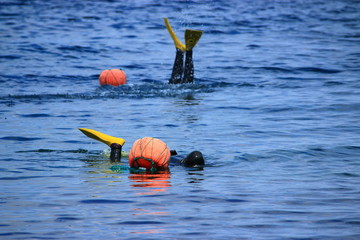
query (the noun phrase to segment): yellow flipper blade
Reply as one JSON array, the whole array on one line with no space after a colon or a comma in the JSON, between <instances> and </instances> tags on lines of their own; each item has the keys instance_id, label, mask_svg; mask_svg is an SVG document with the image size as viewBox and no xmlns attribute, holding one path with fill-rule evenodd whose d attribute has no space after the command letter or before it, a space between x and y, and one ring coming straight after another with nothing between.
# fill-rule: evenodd
<instances>
[{"instance_id":1,"label":"yellow flipper blade","mask_svg":"<svg viewBox=\"0 0 360 240\"><path fill-rule=\"evenodd\" d=\"M193 49L201 37L203 32L199 30L194 30L186 29L185 34L186 50L188 51Z\"/></svg>"},{"instance_id":2,"label":"yellow flipper blade","mask_svg":"<svg viewBox=\"0 0 360 240\"><path fill-rule=\"evenodd\" d=\"M176 48L180 49L183 52L187 51L186 50L186 46L180 41L175 33L172 28L168 20L168 18L164 18L164 21L167 29L174 42Z\"/></svg>"},{"instance_id":3,"label":"yellow flipper blade","mask_svg":"<svg viewBox=\"0 0 360 240\"><path fill-rule=\"evenodd\" d=\"M83 128L79 128L80 131L84 133L88 137L104 143L108 145L109 147L112 143L116 143L119 144L123 146L125 144L125 140L121 138L118 138L110 136L94 130L90 129Z\"/></svg>"}]
</instances>

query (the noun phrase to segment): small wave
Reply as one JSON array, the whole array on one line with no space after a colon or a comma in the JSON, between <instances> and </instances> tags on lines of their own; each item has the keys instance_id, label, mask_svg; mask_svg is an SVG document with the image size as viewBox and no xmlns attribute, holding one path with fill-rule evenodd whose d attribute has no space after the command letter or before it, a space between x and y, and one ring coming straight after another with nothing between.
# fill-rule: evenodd
<instances>
[{"instance_id":1,"label":"small wave","mask_svg":"<svg viewBox=\"0 0 360 240\"><path fill-rule=\"evenodd\" d=\"M116 24L109 25L113 28L118 29L125 29L134 30L135 28L133 25L129 24L120 23L116 23Z\"/></svg>"},{"instance_id":2,"label":"small wave","mask_svg":"<svg viewBox=\"0 0 360 240\"><path fill-rule=\"evenodd\" d=\"M33 152L38 153L47 153L51 152L62 153L90 153L89 151L84 149L68 150L62 150L46 149L39 149L35 150L20 151L16 151L16 153L29 153Z\"/></svg>"},{"instance_id":3,"label":"small wave","mask_svg":"<svg viewBox=\"0 0 360 240\"><path fill-rule=\"evenodd\" d=\"M250 44L246 46L251 49L261 48L261 45L254 44Z\"/></svg>"},{"instance_id":4,"label":"small wave","mask_svg":"<svg viewBox=\"0 0 360 240\"><path fill-rule=\"evenodd\" d=\"M59 47L56 49L63 51L72 51L70 52L74 51L77 52L94 53L99 53L101 52L91 47L87 47L75 45L73 46L65 46Z\"/></svg>"},{"instance_id":5,"label":"small wave","mask_svg":"<svg viewBox=\"0 0 360 240\"><path fill-rule=\"evenodd\" d=\"M219 106L221 107L216 107L216 109L220 109L224 110L228 109L229 110L233 109L234 110L251 110L254 108L247 107L231 106Z\"/></svg>"},{"instance_id":6,"label":"small wave","mask_svg":"<svg viewBox=\"0 0 360 240\"><path fill-rule=\"evenodd\" d=\"M40 140L44 138L32 138L28 137L16 136L8 136L0 138L0 140L15 141L23 142L24 141L31 141Z\"/></svg>"},{"instance_id":7,"label":"small wave","mask_svg":"<svg viewBox=\"0 0 360 240\"><path fill-rule=\"evenodd\" d=\"M8 60L19 59L22 57L18 55L0 55L0 59Z\"/></svg>"},{"instance_id":8,"label":"small wave","mask_svg":"<svg viewBox=\"0 0 360 240\"><path fill-rule=\"evenodd\" d=\"M38 52L44 54L44 53L53 54L47 50L47 49L42 46L38 44L25 44L20 47L20 50L30 52Z\"/></svg>"},{"instance_id":9,"label":"small wave","mask_svg":"<svg viewBox=\"0 0 360 240\"><path fill-rule=\"evenodd\" d=\"M260 67L260 69L269 71L278 72L288 72L286 73L290 72L294 72L292 71L294 70L286 68L274 67Z\"/></svg>"},{"instance_id":10,"label":"small wave","mask_svg":"<svg viewBox=\"0 0 360 240\"><path fill-rule=\"evenodd\" d=\"M330 74L339 73L343 71L336 69L332 69L313 67L302 67L294 68L290 67L286 68L282 67L260 67L259 69L275 72L291 73L304 72L322 73L326 74Z\"/></svg>"},{"instance_id":11,"label":"small wave","mask_svg":"<svg viewBox=\"0 0 360 240\"><path fill-rule=\"evenodd\" d=\"M101 18L97 16L84 16L81 18L85 19L90 20L101 20Z\"/></svg>"},{"instance_id":12,"label":"small wave","mask_svg":"<svg viewBox=\"0 0 360 240\"><path fill-rule=\"evenodd\" d=\"M324 86L335 86L344 85L344 83L339 81L326 81L324 84Z\"/></svg>"},{"instance_id":13,"label":"small wave","mask_svg":"<svg viewBox=\"0 0 360 240\"><path fill-rule=\"evenodd\" d=\"M212 30L209 30L205 32L209 34L215 34L213 35L220 34L225 34L226 32L221 30L216 29Z\"/></svg>"},{"instance_id":14,"label":"small wave","mask_svg":"<svg viewBox=\"0 0 360 240\"><path fill-rule=\"evenodd\" d=\"M318 68L314 67L303 67L299 68L296 68L297 71L309 72L320 73L324 73L329 74L334 73L338 73L342 72L341 70L333 69Z\"/></svg>"},{"instance_id":15,"label":"small wave","mask_svg":"<svg viewBox=\"0 0 360 240\"><path fill-rule=\"evenodd\" d=\"M148 220L150 221L125 221L119 222L116 224L121 225L137 225L135 226L141 225L139 226L144 225L153 225L166 224L165 222L157 221L152 221Z\"/></svg>"},{"instance_id":16,"label":"small wave","mask_svg":"<svg viewBox=\"0 0 360 240\"><path fill-rule=\"evenodd\" d=\"M348 158L354 156L354 157L359 156L360 152L360 146L339 146L331 148L320 146L309 146L308 148L302 149L281 149L270 151L267 155L267 157L276 159L277 156L284 156L289 159L307 159L307 161L320 161L317 159L344 159L344 156ZM352 173L346 173L349 174L354 174Z\"/></svg>"},{"instance_id":17,"label":"small wave","mask_svg":"<svg viewBox=\"0 0 360 240\"><path fill-rule=\"evenodd\" d=\"M88 200L83 200L79 201L80 203L89 204L116 204L129 203L133 203L133 201L125 200L118 200L102 199L86 199Z\"/></svg>"},{"instance_id":18,"label":"small wave","mask_svg":"<svg viewBox=\"0 0 360 240\"><path fill-rule=\"evenodd\" d=\"M343 177L360 177L360 175L355 173L343 172L339 173L335 173L335 175Z\"/></svg>"},{"instance_id":19,"label":"small wave","mask_svg":"<svg viewBox=\"0 0 360 240\"><path fill-rule=\"evenodd\" d=\"M235 156L234 160L237 161L242 161L251 162L260 161L258 160L262 157L258 155L243 153L245 154L243 154L239 156Z\"/></svg>"},{"instance_id":20,"label":"small wave","mask_svg":"<svg viewBox=\"0 0 360 240\"><path fill-rule=\"evenodd\" d=\"M4 181L5 179L5 181L14 180L24 180L38 178L45 178L45 176L21 176L19 177L1 177L0 180Z\"/></svg>"},{"instance_id":21,"label":"small wave","mask_svg":"<svg viewBox=\"0 0 360 240\"><path fill-rule=\"evenodd\" d=\"M27 118L39 118L48 117L52 117L52 115L46 114L21 114L20 116Z\"/></svg>"},{"instance_id":22,"label":"small wave","mask_svg":"<svg viewBox=\"0 0 360 240\"><path fill-rule=\"evenodd\" d=\"M54 221L59 222L74 221L84 220L82 218L72 217L60 217L58 218Z\"/></svg>"},{"instance_id":23,"label":"small wave","mask_svg":"<svg viewBox=\"0 0 360 240\"><path fill-rule=\"evenodd\" d=\"M145 69L147 68L143 65L139 64L132 64L128 65L124 65L123 68L126 69Z\"/></svg>"}]
</instances>

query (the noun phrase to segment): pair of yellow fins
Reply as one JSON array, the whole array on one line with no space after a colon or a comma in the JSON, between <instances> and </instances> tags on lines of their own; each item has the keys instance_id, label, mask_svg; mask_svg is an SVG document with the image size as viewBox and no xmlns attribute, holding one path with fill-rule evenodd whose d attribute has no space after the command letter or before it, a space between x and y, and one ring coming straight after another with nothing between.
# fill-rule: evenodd
<instances>
[{"instance_id":1,"label":"pair of yellow fins","mask_svg":"<svg viewBox=\"0 0 360 240\"><path fill-rule=\"evenodd\" d=\"M182 43L177 36L173 30L169 22L168 18L164 18L165 25L168 31L174 42L176 48L182 51L182 52L191 51L195 46L201 37L203 32L199 30L195 30L187 29L185 31L185 44Z\"/></svg>"}]
</instances>

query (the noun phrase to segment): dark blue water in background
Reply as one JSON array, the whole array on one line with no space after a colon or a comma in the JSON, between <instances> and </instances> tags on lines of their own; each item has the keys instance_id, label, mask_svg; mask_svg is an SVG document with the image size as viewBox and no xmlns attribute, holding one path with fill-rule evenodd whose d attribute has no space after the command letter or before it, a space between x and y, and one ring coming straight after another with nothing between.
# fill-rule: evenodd
<instances>
[{"instance_id":1,"label":"dark blue water in background","mask_svg":"<svg viewBox=\"0 0 360 240\"><path fill-rule=\"evenodd\" d=\"M0 239L360 239L360 2L355 0L231 1L31 1L0 0L0 192ZM144 175L111 172L107 157L102 154L106 146L83 135L77 127L85 127L127 139L124 149L128 151L135 139L146 136L158 137L183 155L195 149L203 152L209 165L201 171L173 165L170 175ZM167 85L176 51L163 23L163 17L168 17L178 35L182 38L185 28L204 30L204 34L194 52L196 83L184 85ZM110 68L122 68L128 75L128 84L120 87L100 87L97 78L101 71Z\"/></svg>"}]
</instances>

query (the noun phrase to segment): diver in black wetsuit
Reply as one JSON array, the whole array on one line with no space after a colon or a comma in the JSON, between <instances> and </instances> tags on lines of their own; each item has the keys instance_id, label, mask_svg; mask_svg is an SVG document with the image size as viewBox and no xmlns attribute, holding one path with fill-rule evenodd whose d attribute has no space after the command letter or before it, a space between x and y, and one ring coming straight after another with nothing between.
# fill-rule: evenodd
<instances>
[{"instance_id":1,"label":"diver in black wetsuit","mask_svg":"<svg viewBox=\"0 0 360 240\"><path fill-rule=\"evenodd\" d=\"M193 49L201 37L203 31L186 29L185 32L185 45L180 41L174 32L167 18L164 18L165 25L174 42L176 49L176 55L174 63L171 77L169 81L170 85L171 84L192 83L194 79L194 66L192 57L193 53L192 49ZM184 52L185 54L185 65L184 62Z\"/></svg>"},{"instance_id":2,"label":"diver in black wetsuit","mask_svg":"<svg viewBox=\"0 0 360 240\"><path fill-rule=\"evenodd\" d=\"M78 129L87 136L100 142L104 143L109 146L111 150L110 155L110 161L115 163L121 161L122 153L122 146L125 142L125 139L115 137L90 129L82 128ZM194 151L189 154L185 157L177 154L176 150L170 150L170 163L177 165L182 165L186 167L202 167L205 163L202 153L198 151ZM126 156L126 154L123 155Z\"/></svg>"}]
</instances>

